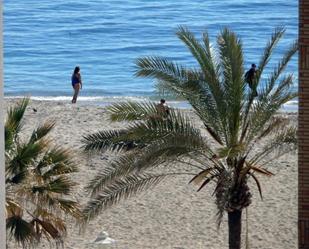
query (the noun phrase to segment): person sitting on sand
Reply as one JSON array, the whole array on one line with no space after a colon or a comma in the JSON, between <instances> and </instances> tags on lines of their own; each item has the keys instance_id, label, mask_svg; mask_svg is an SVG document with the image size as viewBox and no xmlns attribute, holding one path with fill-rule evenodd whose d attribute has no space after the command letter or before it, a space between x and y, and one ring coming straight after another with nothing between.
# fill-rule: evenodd
<instances>
[{"instance_id":1,"label":"person sitting on sand","mask_svg":"<svg viewBox=\"0 0 309 249\"><path fill-rule=\"evenodd\" d=\"M78 66L76 66L72 75L71 80L72 82L72 86L74 90L74 94L73 96L72 103L76 103L78 94L79 94L80 89L82 89L82 83L80 71L80 67Z\"/></svg>"},{"instance_id":2,"label":"person sitting on sand","mask_svg":"<svg viewBox=\"0 0 309 249\"><path fill-rule=\"evenodd\" d=\"M252 64L250 69L245 73L245 80L248 84L250 88L252 91L254 97L258 96L256 86L257 88L255 80L256 72L256 65L254 64Z\"/></svg>"},{"instance_id":3,"label":"person sitting on sand","mask_svg":"<svg viewBox=\"0 0 309 249\"><path fill-rule=\"evenodd\" d=\"M165 101L166 103L165 99L161 99L159 104L156 105L156 107L157 111L160 116L167 117L169 114L169 109L167 105L166 107Z\"/></svg>"}]
</instances>

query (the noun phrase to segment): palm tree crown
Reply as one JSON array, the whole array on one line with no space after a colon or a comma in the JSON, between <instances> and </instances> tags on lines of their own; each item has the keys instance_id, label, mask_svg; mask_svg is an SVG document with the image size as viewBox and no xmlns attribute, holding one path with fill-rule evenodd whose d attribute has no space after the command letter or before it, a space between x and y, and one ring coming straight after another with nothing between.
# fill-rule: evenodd
<instances>
[{"instance_id":1,"label":"palm tree crown","mask_svg":"<svg viewBox=\"0 0 309 249\"><path fill-rule=\"evenodd\" d=\"M66 234L66 227L64 215L70 215L76 220L81 218L81 214L77 202L70 199L69 196L75 183L68 178L67 174L78 171L72 159L70 151L60 147L52 146L51 141L47 136L54 126L55 122L47 122L35 129L27 140L22 139L20 135L23 125L23 118L29 99L24 100L8 110L7 117L5 124L5 155L6 177L6 192L7 230L10 236L13 236L16 241L25 247L37 244L42 239L46 239L51 242L56 242L56 245L61 244L63 238Z\"/></svg>"},{"instance_id":2,"label":"palm tree crown","mask_svg":"<svg viewBox=\"0 0 309 249\"><path fill-rule=\"evenodd\" d=\"M180 27L176 35L188 48L198 63L199 68L189 68L160 57L146 57L137 60L137 76L157 79L157 88L165 93L182 98L188 101L208 132L209 137L203 137L200 131L180 110L172 109L168 117L159 117L154 103L117 103L108 108L112 121L127 121L131 123L128 128L121 130L102 131L85 136L83 141L85 150L125 150L124 154L113 162L93 179L88 185L92 198L84 211L89 219L93 218L105 208L123 198L145 189L177 173L163 172L159 174L149 174L149 170L161 164L167 164L162 170L176 167L175 162L186 164L192 168L192 182L200 184L198 192L210 182L215 182L215 195L218 212L219 223L225 211L229 216L230 244L230 248L240 248L240 231L241 211L251 203L251 193L248 184L249 177L255 181L262 197L261 186L256 174L269 176L273 174L265 168L268 162L296 148L296 128L290 125L288 120L276 115L281 106L297 96L293 89L293 74L281 75L298 48L297 43L293 43L268 77L262 77L273 51L284 32L284 28L276 28L261 57L253 83L258 92L258 96L248 88L244 75L243 51L241 41L236 34L224 28L218 36L216 49L211 47L208 34L203 32L202 42L198 41L188 29ZM260 150L255 149L259 144L263 144ZM211 140L216 142L215 146L210 145Z\"/></svg>"}]
</instances>

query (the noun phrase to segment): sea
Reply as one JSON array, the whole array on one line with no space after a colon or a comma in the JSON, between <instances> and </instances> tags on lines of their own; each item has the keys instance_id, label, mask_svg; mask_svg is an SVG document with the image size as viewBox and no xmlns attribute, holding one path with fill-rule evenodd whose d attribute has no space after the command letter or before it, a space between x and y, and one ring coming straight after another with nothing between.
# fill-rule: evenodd
<instances>
[{"instance_id":1,"label":"sea","mask_svg":"<svg viewBox=\"0 0 309 249\"><path fill-rule=\"evenodd\" d=\"M277 47L266 71L265 80L288 47L298 37L298 1L294 0L177 0L162 0L158 1L146 0L61 0L54 1L45 0L4 0L4 92L6 97L30 96L34 99L57 101L70 101L72 94L71 75L75 66L80 65L83 82L83 87L78 101L99 102L128 99L156 99L160 97L154 87L155 83L153 79L138 78L134 76L136 69L135 63L138 58L149 56L162 56L189 67L198 66L188 50L175 34L179 26L185 26L201 39L203 32L208 32L215 48L216 37L223 28L227 27L237 33L242 40L245 58L245 67L250 68L251 63L257 64L265 46L275 28L282 26L286 28L286 34ZM297 56L296 54L285 71L295 73L295 89L297 89ZM297 106L297 100L290 103L292 109ZM170 102L178 102L171 98Z\"/></svg>"}]
</instances>

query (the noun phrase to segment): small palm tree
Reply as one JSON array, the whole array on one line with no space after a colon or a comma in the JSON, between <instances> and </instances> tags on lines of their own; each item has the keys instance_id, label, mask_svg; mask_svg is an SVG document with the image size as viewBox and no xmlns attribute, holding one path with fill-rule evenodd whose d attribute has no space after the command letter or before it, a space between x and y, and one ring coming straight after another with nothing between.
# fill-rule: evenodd
<instances>
[{"instance_id":1,"label":"small palm tree","mask_svg":"<svg viewBox=\"0 0 309 249\"><path fill-rule=\"evenodd\" d=\"M93 218L106 208L124 198L157 184L162 180L177 175L174 168L183 163L193 170L182 174L192 174L192 182L199 184L198 192L208 184L214 182L215 201L218 208L218 224L226 212L228 216L229 240L229 249L239 249L241 245L241 217L243 209L250 205L252 195L247 181L251 178L255 182L262 198L262 190L257 175L271 176L273 174L265 167L270 161L296 148L296 128L289 124L288 120L276 115L281 106L297 96L292 87L293 78L291 74L281 75L289 61L299 47L294 42L268 77L261 77L274 49L284 32L283 28L276 29L266 47L260 60L254 82L258 90L258 95L248 88L244 78L243 51L240 39L228 29L224 29L217 37L217 50L211 48L208 33L203 33L202 44L197 40L191 32L184 27L180 27L176 35L188 47L200 68L188 68L160 57L145 57L137 60L137 76L153 78L157 80L157 88L167 93L187 100L191 105L196 115L201 119L209 136L204 138L188 117L178 110L171 110L168 118L158 116L155 105L151 103L117 103L108 108L112 121L127 121L131 122L128 128L121 130L102 131L83 137L85 151L113 149L125 151L123 155L114 161L91 181L88 186L92 199L83 211L89 219ZM160 174L152 174L148 172L160 164L166 165ZM215 145L211 145L209 141L215 141ZM175 171L169 173L169 168Z\"/></svg>"},{"instance_id":2,"label":"small palm tree","mask_svg":"<svg viewBox=\"0 0 309 249\"><path fill-rule=\"evenodd\" d=\"M25 99L8 110L7 117L5 124L5 155L6 177L6 192L7 230L10 236L13 236L16 241L24 247L35 245L42 239L56 242L56 245L61 244L63 238L66 234L66 226L64 218L65 215L70 215L76 220L81 218L81 213L77 202L70 199L69 196L75 183L69 179L68 174L78 171L72 159L70 151L60 147L52 146L51 141L47 136L54 126L55 122L47 122L35 129L29 138L22 139L20 135L23 125L23 118L29 99Z\"/></svg>"}]
</instances>

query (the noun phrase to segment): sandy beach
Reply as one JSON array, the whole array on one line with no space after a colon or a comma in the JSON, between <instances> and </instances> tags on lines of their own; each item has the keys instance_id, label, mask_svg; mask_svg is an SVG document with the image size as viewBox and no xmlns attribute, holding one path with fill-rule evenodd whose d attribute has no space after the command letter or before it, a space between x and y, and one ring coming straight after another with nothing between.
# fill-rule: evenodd
<instances>
[{"instance_id":1,"label":"sandy beach","mask_svg":"<svg viewBox=\"0 0 309 249\"><path fill-rule=\"evenodd\" d=\"M116 245L101 248L138 249L228 249L227 219L225 216L220 229L217 231L216 218L217 211L212 195L213 188L208 187L197 193L197 186L188 183L191 178L190 176L178 176L163 182L155 188L130 199L126 200L107 210L89 223L84 233L79 233L79 227L73 222L68 224L68 235L64 243L64 248L69 249L100 248L96 245L92 243L100 232L105 231L116 241ZM297 248L297 153L291 153L268 165L268 169L275 174L272 178L259 176L263 191L263 202L260 198L256 186L252 181L251 188L253 195L253 201L248 210L248 217L249 249L292 249ZM126 127L126 123L110 123L108 116L104 107L80 103L74 105L70 103L51 101L31 101L26 112L24 132L29 135L33 128L46 120L56 120L56 128L50 133L56 144L73 149L80 172L73 174L74 180L80 184L75 191L74 197L83 205L89 199L83 188L87 183L104 165L113 156L109 154L94 155L90 157L84 154L80 148L82 136L100 130ZM202 124L191 110L184 110L198 127L203 128ZM243 244L245 243L246 223L246 215L243 211ZM295 122L297 121L297 113L283 113ZM18 100L15 99L6 99L5 108ZM49 244L42 244L37 248L50 248ZM9 248L20 248L10 241ZM184 169L184 166L179 166L179 170Z\"/></svg>"}]
</instances>

